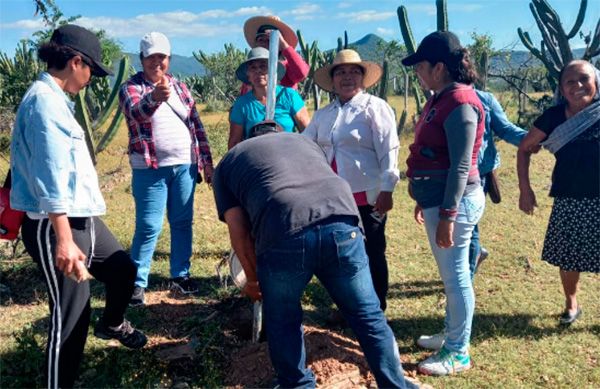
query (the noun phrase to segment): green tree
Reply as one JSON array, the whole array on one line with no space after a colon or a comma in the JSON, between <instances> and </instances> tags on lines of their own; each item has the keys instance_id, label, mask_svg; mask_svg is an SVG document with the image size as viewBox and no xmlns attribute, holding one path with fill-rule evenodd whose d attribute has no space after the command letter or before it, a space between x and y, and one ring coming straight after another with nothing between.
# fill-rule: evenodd
<instances>
[{"instance_id":1,"label":"green tree","mask_svg":"<svg viewBox=\"0 0 600 389\"><path fill-rule=\"evenodd\" d=\"M196 53L193 53L194 57L205 67L206 75L202 77L206 80L202 83L204 95L199 99L203 102L207 102L211 99L215 99L232 103L239 96L240 82L236 76L235 72L238 66L245 60L247 53L233 46L233 44L224 44L224 50L213 54L207 54L200 50Z\"/></svg>"}]
</instances>

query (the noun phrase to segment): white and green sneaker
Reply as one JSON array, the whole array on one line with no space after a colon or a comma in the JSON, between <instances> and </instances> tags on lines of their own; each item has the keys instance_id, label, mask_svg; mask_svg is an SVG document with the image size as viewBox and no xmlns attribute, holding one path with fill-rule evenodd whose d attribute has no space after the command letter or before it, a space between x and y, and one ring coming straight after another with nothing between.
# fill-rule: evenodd
<instances>
[{"instance_id":1,"label":"white and green sneaker","mask_svg":"<svg viewBox=\"0 0 600 389\"><path fill-rule=\"evenodd\" d=\"M470 369L472 365L471 363L471 359L468 353L452 352L443 347L437 352L418 364L418 371L423 374L428 375L441 376L453 374L461 372Z\"/></svg>"}]
</instances>

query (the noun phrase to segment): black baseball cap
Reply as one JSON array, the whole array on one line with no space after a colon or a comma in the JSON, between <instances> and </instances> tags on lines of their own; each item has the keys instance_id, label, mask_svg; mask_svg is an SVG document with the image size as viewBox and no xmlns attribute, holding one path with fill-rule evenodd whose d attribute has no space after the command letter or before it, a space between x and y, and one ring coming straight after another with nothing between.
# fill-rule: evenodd
<instances>
[{"instance_id":1,"label":"black baseball cap","mask_svg":"<svg viewBox=\"0 0 600 389\"><path fill-rule=\"evenodd\" d=\"M113 74L112 71L103 65L101 59L101 48L99 39L94 33L82 27L71 24L66 24L56 29L53 33L50 40L55 43L68 47L82 54L90 62L92 75L101 77Z\"/></svg>"},{"instance_id":2,"label":"black baseball cap","mask_svg":"<svg viewBox=\"0 0 600 389\"><path fill-rule=\"evenodd\" d=\"M419 62L426 60L433 64L440 62L446 63L450 62L452 56L459 51L462 47L457 36L451 32L447 31L437 31L426 36L419 45L415 53L406 57L401 61L404 66L412 66Z\"/></svg>"}]
</instances>

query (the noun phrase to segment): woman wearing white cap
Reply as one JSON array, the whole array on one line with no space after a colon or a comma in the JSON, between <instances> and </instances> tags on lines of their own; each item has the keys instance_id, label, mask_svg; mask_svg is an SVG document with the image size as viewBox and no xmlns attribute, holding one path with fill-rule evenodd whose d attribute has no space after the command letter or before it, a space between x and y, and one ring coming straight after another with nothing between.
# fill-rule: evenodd
<instances>
[{"instance_id":1,"label":"woman wearing white cap","mask_svg":"<svg viewBox=\"0 0 600 389\"><path fill-rule=\"evenodd\" d=\"M391 108L384 100L365 92L365 89L375 85L382 76L382 68L377 64L367 61L362 61L358 53L353 50L341 50L336 56L332 64L324 66L315 72L315 82L323 89L335 93L337 97L331 104L315 112L314 117L303 133L322 146L333 169L349 183L359 209L366 236L366 247L374 286L383 310L387 309L386 298L388 288L388 269L385 255L386 245L385 233L386 215L393 207L392 192L399 178L397 163L399 145L394 114Z\"/></svg>"},{"instance_id":2,"label":"woman wearing white cap","mask_svg":"<svg viewBox=\"0 0 600 389\"><path fill-rule=\"evenodd\" d=\"M166 207L171 231L170 269L173 288L183 293L194 293L199 289L190 276L190 259L192 252L192 229L194 194L196 181L201 179L201 171L207 184L211 182L212 170L212 157L206 134L191 94L185 85L168 73L171 50L169 41L162 33L150 32L143 37L140 44L140 54L143 70L134 75L122 86L119 96L119 103L125 115L129 131L129 158L132 169L132 191L136 207L136 226L130 253L138 268L135 291L131 301L132 306L144 304L144 290L147 286L151 260L163 223L164 212Z\"/></svg>"}]
</instances>

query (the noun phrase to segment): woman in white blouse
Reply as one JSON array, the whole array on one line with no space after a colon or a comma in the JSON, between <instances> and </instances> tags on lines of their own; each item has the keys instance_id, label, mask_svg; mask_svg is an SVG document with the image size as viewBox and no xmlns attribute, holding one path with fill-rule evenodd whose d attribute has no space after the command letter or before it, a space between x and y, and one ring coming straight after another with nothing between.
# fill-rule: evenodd
<instances>
[{"instance_id":1,"label":"woman in white blouse","mask_svg":"<svg viewBox=\"0 0 600 389\"><path fill-rule=\"evenodd\" d=\"M385 254L386 244L385 235L386 213L393 208L392 192L399 178L397 163L399 143L396 131L395 117L391 107L383 100L364 91L377 83L381 77L383 71L379 65L368 61L362 61L358 53L352 50L341 50L336 56L332 64L324 66L315 72L315 81L322 89L335 93L336 99L327 106L315 112L313 119L303 133L317 143L323 148L334 171L349 183L359 209L366 237L366 246L373 283L381 304L381 309L386 310L386 298L388 287L388 270Z\"/></svg>"}]
</instances>

